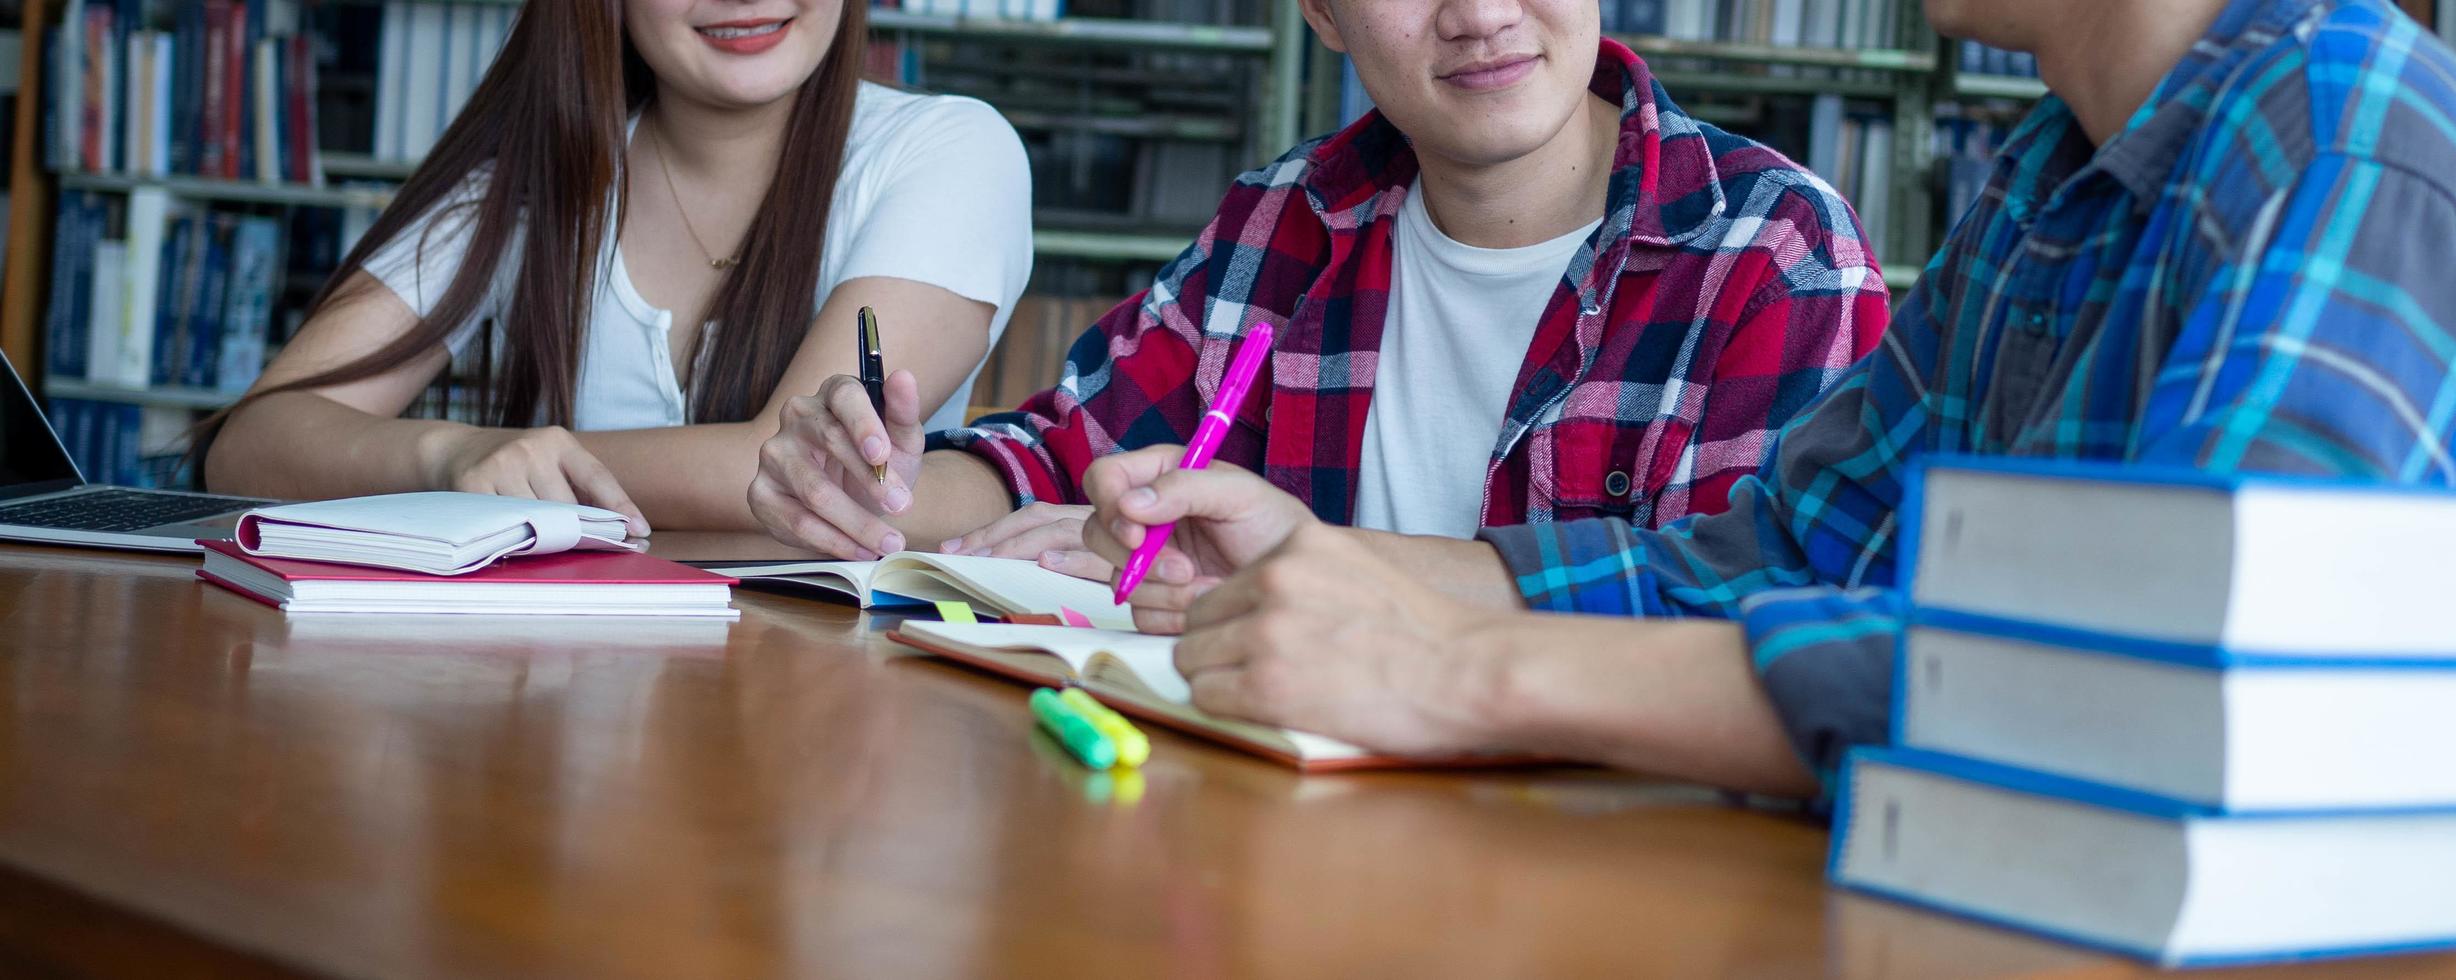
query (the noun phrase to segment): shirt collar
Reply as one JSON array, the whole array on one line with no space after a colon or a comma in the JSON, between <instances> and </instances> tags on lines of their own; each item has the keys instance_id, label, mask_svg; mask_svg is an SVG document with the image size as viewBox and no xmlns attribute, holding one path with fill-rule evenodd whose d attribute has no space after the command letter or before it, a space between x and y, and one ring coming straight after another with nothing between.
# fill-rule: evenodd
<instances>
[{"instance_id":1,"label":"shirt collar","mask_svg":"<svg viewBox=\"0 0 2456 980\"><path fill-rule=\"evenodd\" d=\"M2218 94L2242 66L2267 49L2318 6L2318 0L2233 0L2159 85L2122 132L2100 154L2106 170L2144 200L2154 198L2195 134L2204 128Z\"/></svg>"},{"instance_id":2,"label":"shirt collar","mask_svg":"<svg viewBox=\"0 0 2456 980\"><path fill-rule=\"evenodd\" d=\"M1603 242L1625 238L1637 243L1670 247L1697 235L1728 207L1720 174L1699 123L1670 100L1643 60L1621 43L1602 38L1589 91L1622 107L1620 133L1607 194ZM1407 137L1375 110L1321 143L1309 156L1311 166L1299 184L1332 233L1348 233L1375 219L1395 215L1420 167Z\"/></svg>"},{"instance_id":3,"label":"shirt collar","mask_svg":"<svg viewBox=\"0 0 2456 980\"><path fill-rule=\"evenodd\" d=\"M2232 0L2117 134L2086 161L2089 168L2102 173L2129 191L2137 207L2146 208L2159 198L2174 168L2195 136L2205 127L2219 93L2242 65L2270 46L2316 6L2320 0ZM2006 161L2017 169L2008 187L2007 204L2016 220L2026 222L2079 166L2071 166L2070 147L2058 145L2074 139L2087 143L2067 104L2051 96L2040 104L2007 143Z\"/></svg>"}]
</instances>

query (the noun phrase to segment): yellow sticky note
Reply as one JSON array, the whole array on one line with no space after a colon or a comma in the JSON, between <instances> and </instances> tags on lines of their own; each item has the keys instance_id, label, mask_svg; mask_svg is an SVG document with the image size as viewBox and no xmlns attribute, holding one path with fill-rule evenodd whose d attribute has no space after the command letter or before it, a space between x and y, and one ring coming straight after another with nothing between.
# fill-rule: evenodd
<instances>
[{"instance_id":1,"label":"yellow sticky note","mask_svg":"<svg viewBox=\"0 0 2456 980\"><path fill-rule=\"evenodd\" d=\"M942 620L949 623L973 624L978 621L969 604L961 601L939 601L934 604Z\"/></svg>"}]
</instances>

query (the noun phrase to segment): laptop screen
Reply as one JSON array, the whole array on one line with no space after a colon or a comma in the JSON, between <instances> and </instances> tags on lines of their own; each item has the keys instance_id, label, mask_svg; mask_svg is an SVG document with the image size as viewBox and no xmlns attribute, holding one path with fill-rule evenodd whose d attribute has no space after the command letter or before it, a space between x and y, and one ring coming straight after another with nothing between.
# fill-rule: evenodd
<instances>
[{"instance_id":1,"label":"laptop screen","mask_svg":"<svg viewBox=\"0 0 2456 980\"><path fill-rule=\"evenodd\" d=\"M0 388L0 499L54 491L79 485L82 481L30 392L5 356L0 354L0 368L8 376Z\"/></svg>"}]
</instances>

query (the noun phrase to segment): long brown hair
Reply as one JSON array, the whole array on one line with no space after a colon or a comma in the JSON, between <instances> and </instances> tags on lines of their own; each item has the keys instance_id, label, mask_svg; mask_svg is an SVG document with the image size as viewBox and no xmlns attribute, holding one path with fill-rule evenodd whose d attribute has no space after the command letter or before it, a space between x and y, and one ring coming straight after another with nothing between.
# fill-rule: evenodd
<instances>
[{"instance_id":1,"label":"long brown hair","mask_svg":"<svg viewBox=\"0 0 2456 980\"><path fill-rule=\"evenodd\" d=\"M198 459L223 421L245 404L269 394L348 383L383 374L434 349L478 310L507 257L518 264L499 349L482 339L476 384L480 417L495 426L572 425L582 334L589 320L610 198L618 234L629 182L623 165L626 121L655 95L655 77L623 32L621 0L537 0L522 6L504 47L456 119L315 297L310 315L341 297L370 257L451 196L474 170L492 169L483 197L453 207L475 209L463 262L426 317L391 343L346 364L257 392L203 423ZM709 304L711 319L721 324L704 355L710 377L694 379L693 419L700 422L745 421L762 410L808 330L833 191L841 168L866 46L866 0L843 0L835 39L821 64L795 95L773 179L738 255Z\"/></svg>"}]
</instances>

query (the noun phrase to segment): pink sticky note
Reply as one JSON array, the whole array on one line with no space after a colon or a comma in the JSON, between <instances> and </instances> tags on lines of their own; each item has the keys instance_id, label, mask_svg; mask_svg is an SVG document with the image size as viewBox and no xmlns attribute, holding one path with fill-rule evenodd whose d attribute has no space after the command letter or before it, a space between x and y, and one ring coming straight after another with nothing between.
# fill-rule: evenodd
<instances>
[{"instance_id":1,"label":"pink sticky note","mask_svg":"<svg viewBox=\"0 0 2456 980\"><path fill-rule=\"evenodd\" d=\"M1059 614L1062 623L1068 626L1089 628L1095 625L1085 614L1067 607L1061 607Z\"/></svg>"}]
</instances>

